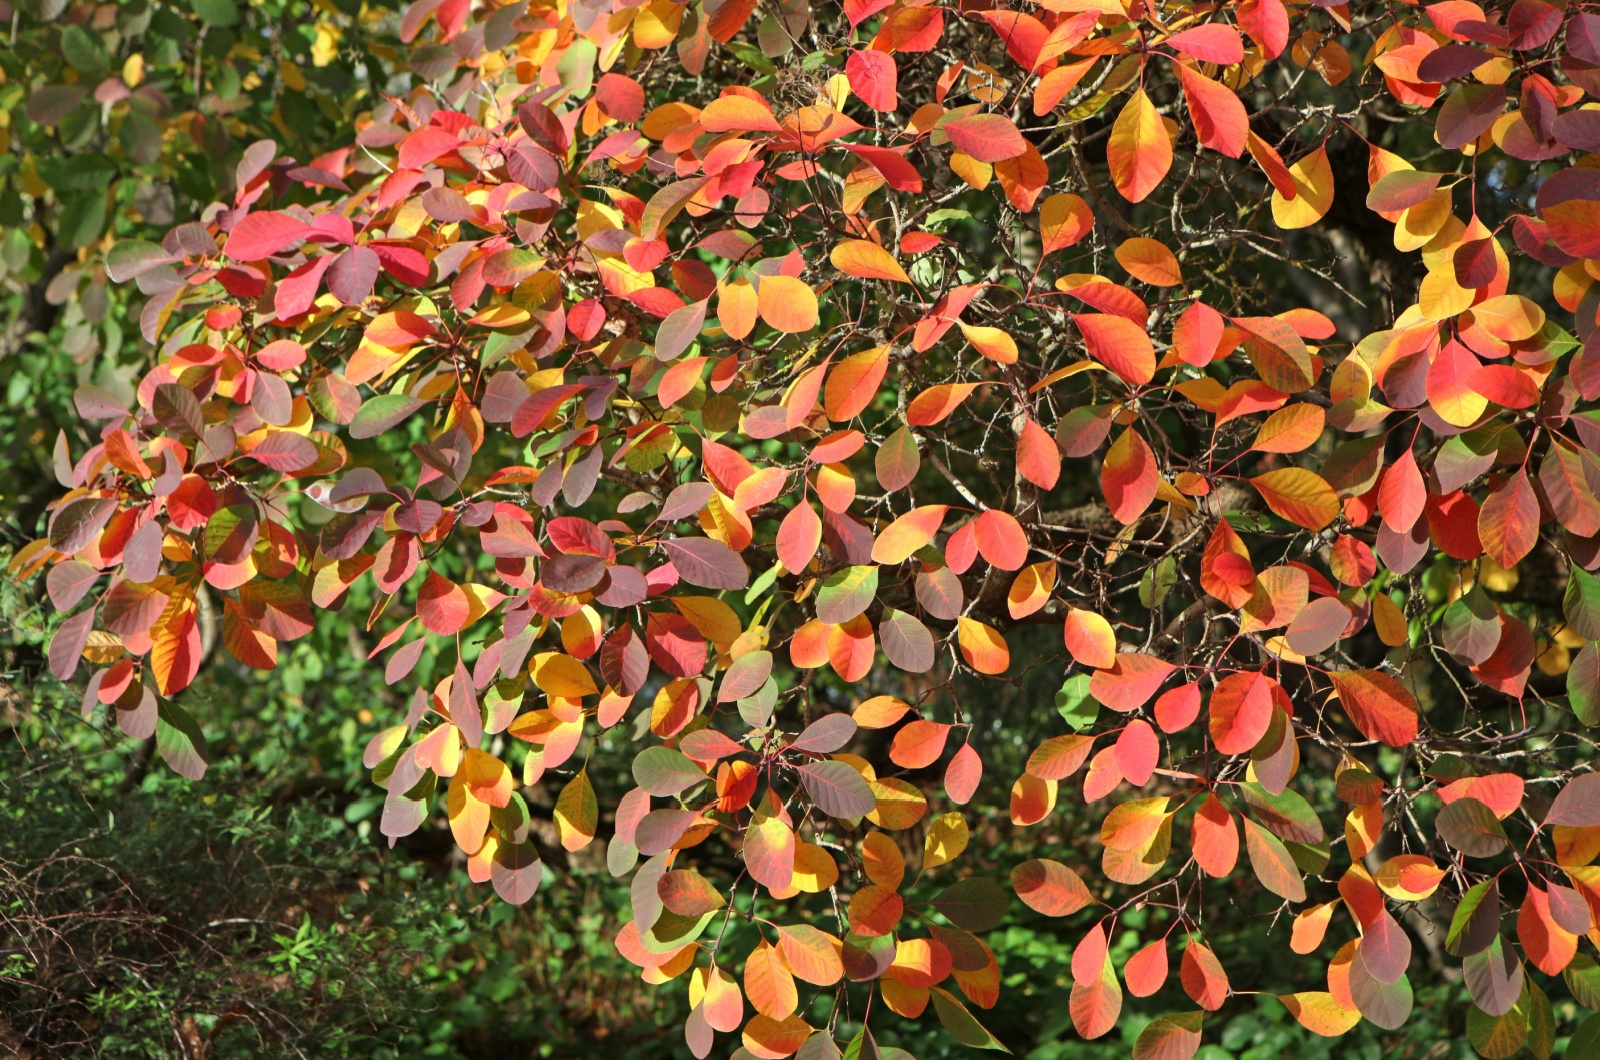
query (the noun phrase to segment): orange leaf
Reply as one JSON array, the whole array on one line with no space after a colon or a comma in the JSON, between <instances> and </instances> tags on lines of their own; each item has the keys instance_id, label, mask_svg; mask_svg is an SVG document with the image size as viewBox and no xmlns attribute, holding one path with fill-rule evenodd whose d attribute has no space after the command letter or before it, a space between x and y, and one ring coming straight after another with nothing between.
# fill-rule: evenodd
<instances>
[{"instance_id":1,"label":"orange leaf","mask_svg":"<svg viewBox=\"0 0 1600 1060\"><path fill-rule=\"evenodd\" d=\"M1249 752L1266 733L1271 721L1277 683L1260 671L1230 673L1219 681L1210 699L1210 731L1217 749L1221 754L1234 755Z\"/></svg>"},{"instance_id":2,"label":"orange leaf","mask_svg":"<svg viewBox=\"0 0 1600 1060\"><path fill-rule=\"evenodd\" d=\"M991 675L1004 674L1011 664L1009 648L1002 633L981 622L963 615L958 617L958 647L967 664L980 673Z\"/></svg>"},{"instance_id":3,"label":"orange leaf","mask_svg":"<svg viewBox=\"0 0 1600 1060\"><path fill-rule=\"evenodd\" d=\"M1093 901L1088 889L1076 872L1061 863L1047 859L1035 859L1016 865L1011 874L1013 889L1026 905L1047 916L1066 916L1077 912Z\"/></svg>"},{"instance_id":4,"label":"orange leaf","mask_svg":"<svg viewBox=\"0 0 1600 1060\"><path fill-rule=\"evenodd\" d=\"M777 331L788 333L800 333L814 328L818 322L818 301L812 289L799 279L779 274L761 278L758 294L758 307L761 318Z\"/></svg>"},{"instance_id":5,"label":"orange leaf","mask_svg":"<svg viewBox=\"0 0 1600 1060\"><path fill-rule=\"evenodd\" d=\"M1056 583L1057 575L1055 560L1046 560L1024 567L1018 574L1008 591L1008 611L1013 619L1019 619L1036 612L1045 606Z\"/></svg>"},{"instance_id":6,"label":"orange leaf","mask_svg":"<svg viewBox=\"0 0 1600 1060\"><path fill-rule=\"evenodd\" d=\"M1169 967L1165 938L1149 943L1129 958L1124 968L1124 976L1129 992L1136 997L1147 997L1159 991L1167 979Z\"/></svg>"},{"instance_id":7,"label":"orange leaf","mask_svg":"<svg viewBox=\"0 0 1600 1060\"><path fill-rule=\"evenodd\" d=\"M1079 978L1076 974L1076 961L1074 968L1075 981L1069 999L1069 1013L1079 1034L1088 1040L1105 1035L1115 1026L1122 1004L1122 992L1110 960L1102 956L1100 966L1089 976Z\"/></svg>"},{"instance_id":8,"label":"orange leaf","mask_svg":"<svg viewBox=\"0 0 1600 1060\"><path fill-rule=\"evenodd\" d=\"M1180 264L1172 251L1159 241L1152 239L1139 237L1124 241L1115 249L1115 258L1130 275L1137 279L1154 286L1163 287L1177 286L1183 282Z\"/></svg>"},{"instance_id":9,"label":"orange leaf","mask_svg":"<svg viewBox=\"0 0 1600 1060\"><path fill-rule=\"evenodd\" d=\"M1142 87L1134 92L1119 114L1113 126L1106 150L1113 183L1121 195L1130 202L1140 202L1147 198L1170 170L1173 158L1172 145L1164 122Z\"/></svg>"},{"instance_id":10,"label":"orange leaf","mask_svg":"<svg viewBox=\"0 0 1600 1060\"><path fill-rule=\"evenodd\" d=\"M1406 746L1416 738L1418 727L1418 705L1412 694L1392 675L1374 670L1355 670L1329 673L1344 710L1367 738L1380 740L1392 747Z\"/></svg>"},{"instance_id":11,"label":"orange leaf","mask_svg":"<svg viewBox=\"0 0 1600 1060\"><path fill-rule=\"evenodd\" d=\"M1040 209L1040 230L1042 238L1041 256L1075 245L1090 233L1094 226L1094 213L1083 198L1075 194L1055 194L1046 198Z\"/></svg>"},{"instance_id":12,"label":"orange leaf","mask_svg":"<svg viewBox=\"0 0 1600 1060\"><path fill-rule=\"evenodd\" d=\"M1117 653L1113 667L1096 671L1091 678L1090 692L1094 699L1113 709L1125 712L1137 710L1153 696L1167 677L1176 669L1174 665L1151 655L1140 653Z\"/></svg>"},{"instance_id":13,"label":"orange leaf","mask_svg":"<svg viewBox=\"0 0 1600 1060\"><path fill-rule=\"evenodd\" d=\"M1130 427L1120 435L1108 450L1101 467L1101 485L1112 514L1122 524L1131 524L1142 516L1156 496L1159 485L1155 455L1139 433Z\"/></svg>"},{"instance_id":14,"label":"orange leaf","mask_svg":"<svg viewBox=\"0 0 1600 1060\"><path fill-rule=\"evenodd\" d=\"M699 121L702 128L711 133L734 131L742 132L761 131L781 132L781 126L768 106L761 102L744 95L725 95L711 102L700 114Z\"/></svg>"},{"instance_id":15,"label":"orange leaf","mask_svg":"<svg viewBox=\"0 0 1600 1060\"><path fill-rule=\"evenodd\" d=\"M1107 669L1116 663L1116 639L1113 629L1108 621L1097 613L1070 607L1065 620L1064 633L1065 645L1075 660L1083 666L1095 669Z\"/></svg>"},{"instance_id":16,"label":"orange leaf","mask_svg":"<svg viewBox=\"0 0 1600 1060\"><path fill-rule=\"evenodd\" d=\"M928 505L913 509L895 520L878 537L873 546L871 558L874 563L893 566L903 562L932 541L948 511L947 505Z\"/></svg>"},{"instance_id":17,"label":"orange leaf","mask_svg":"<svg viewBox=\"0 0 1600 1060\"><path fill-rule=\"evenodd\" d=\"M1478 531L1485 553L1501 568L1510 570L1531 551L1538 540L1540 518L1539 503L1532 490L1525 468L1519 468L1502 486L1486 498L1479 513Z\"/></svg>"},{"instance_id":18,"label":"orange leaf","mask_svg":"<svg viewBox=\"0 0 1600 1060\"><path fill-rule=\"evenodd\" d=\"M1214 1011L1220 1008L1230 993L1228 977L1212 950L1191 938L1185 949L1180 965L1180 978L1185 991L1196 1004L1209 1011Z\"/></svg>"},{"instance_id":19,"label":"orange leaf","mask_svg":"<svg viewBox=\"0 0 1600 1060\"><path fill-rule=\"evenodd\" d=\"M842 978L844 971L840 955L841 944L837 938L817 928L805 924L778 927L778 947L788 967L798 978L817 986L828 987L836 983Z\"/></svg>"},{"instance_id":20,"label":"orange leaf","mask_svg":"<svg viewBox=\"0 0 1600 1060\"><path fill-rule=\"evenodd\" d=\"M783 1020L797 1011L798 995L793 976L784 962L778 950L762 939L746 960L744 972L744 990L753 1007L761 1014L775 1020Z\"/></svg>"},{"instance_id":21,"label":"orange leaf","mask_svg":"<svg viewBox=\"0 0 1600 1060\"><path fill-rule=\"evenodd\" d=\"M1286 454L1301 452L1316 442L1324 430L1326 417L1322 407L1307 403L1295 403L1274 412L1261 426L1252 445L1252 451Z\"/></svg>"},{"instance_id":22,"label":"orange leaf","mask_svg":"<svg viewBox=\"0 0 1600 1060\"><path fill-rule=\"evenodd\" d=\"M1073 319L1081 334L1090 355L1129 384L1137 386L1150 382L1157 370L1153 346L1144 328L1125 317L1113 314L1074 314Z\"/></svg>"},{"instance_id":23,"label":"orange leaf","mask_svg":"<svg viewBox=\"0 0 1600 1060\"><path fill-rule=\"evenodd\" d=\"M937 761L943 753L952 725L921 719L916 719L897 732L889 750L890 760L905 769L918 769L927 767Z\"/></svg>"},{"instance_id":24,"label":"orange leaf","mask_svg":"<svg viewBox=\"0 0 1600 1060\"><path fill-rule=\"evenodd\" d=\"M888 368L890 347L883 345L849 356L835 365L828 377L823 394L824 409L832 421L847 421L858 415L872 403Z\"/></svg>"},{"instance_id":25,"label":"orange leaf","mask_svg":"<svg viewBox=\"0 0 1600 1060\"><path fill-rule=\"evenodd\" d=\"M928 426L941 422L971 395L980 383L938 384L923 391L910 400L906 410L906 422L913 427Z\"/></svg>"},{"instance_id":26,"label":"orange leaf","mask_svg":"<svg viewBox=\"0 0 1600 1060\"><path fill-rule=\"evenodd\" d=\"M1043 820L1055 806L1058 790L1058 781L1042 779L1030 773L1025 773L1013 783L1010 799L1010 816L1012 823L1021 826L1030 826Z\"/></svg>"},{"instance_id":27,"label":"orange leaf","mask_svg":"<svg viewBox=\"0 0 1600 1060\"><path fill-rule=\"evenodd\" d=\"M1018 437L1017 448L1017 471L1023 478L1044 490L1052 490L1059 480L1061 465L1060 449L1049 433L1035 420L1030 416L1025 419Z\"/></svg>"},{"instance_id":28,"label":"orange leaf","mask_svg":"<svg viewBox=\"0 0 1600 1060\"><path fill-rule=\"evenodd\" d=\"M1239 837L1232 813L1215 796L1207 794L1192 822L1192 843L1195 860L1203 872L1215 878L1226 878L1236 867L1239 845Z\"/></svg>"},{"instance_id":29,"label":"orange leaf","mask_svg":"<svg viewBox=\"0 0 1600 1060\"><path fill-rule=\"evenodd\" d=\"M904 283L912 282L904 269L885 248L869 240L847 240L835 246L830 255L830 260L834 267L850 276L866 279L876 279Z\"/></svg>"},{"instance_id":30,"label":"orange leaf","mask_svg":"<svg viewBox=\"0 0 1600 1060\"><path fill-rule=\"evenodd\" d=\"M1326 1037L1337 1037L1354 1028L1361 1020L1361 1013L1353 1008L1345 1008L1329 992L1302 992L1280 996L1279 998L1300 1023L1304 1027L1316 1034Z\"/></svg>"},{"instance_id":31,"label":"orange leaf","mask_svg":"<svg viewBox=\"0 0 1600 1060\"><path fill-rule=\"evenodd\" d=\"M1291 938L1291 950L1298 954L1308 954L1315 951L1321 945L1337 903L1327 902L1311 907L1297 914L1293 923Z\"/></svg>"}]
</instances>

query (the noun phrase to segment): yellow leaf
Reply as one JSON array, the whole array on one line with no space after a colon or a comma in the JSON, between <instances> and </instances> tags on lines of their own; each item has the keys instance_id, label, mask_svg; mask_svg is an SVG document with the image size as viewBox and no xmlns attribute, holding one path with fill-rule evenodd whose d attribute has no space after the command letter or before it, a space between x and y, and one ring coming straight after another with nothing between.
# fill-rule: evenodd
<instances>
[{"instance_id":1,"label":"yellow leaf","mask_svg":"<svg viewBox=\"0 0 1600 1060\"><path fill-rule=\"evenodd\" d=\"M1296 189L1295 199L1285 199L1280 191L1275 190L1272 199L1274 221L1281 229L1301 229L1315 224L1325 216L1332 204L1334 193L1334 179L1325 149L1321 146L1288 168Z\"/></svg>"},{"instance_id":2,"label":"yellow leaf","mask_svg":"<svg viewBox=\"0 0 1600 1060\"><path fill-rule=\"evenodd\" d=\"M958 149L952 151L950 162L952 171L975 190L982 191L993 177L993 166L989 163L980 162Z\"/></svg>"},{"instance_id":3,"label":"yellow leaf","mask_svg":"<svg viewBox=\"0 0 1600 1060\"><path fill-rule=\"evenodd\" d=\"M957 812L947 812L933 821L926 836L923 863L923 871L952 861L963 852L969 841L968 827L962 815Z\"/></svg>"},{"instance_id":4,"label":"yellow leaf","mask_svg":"<svg viewBox=\"0 0 1600 1060\"><path fill-rule=\"evenodd\" d=\"M983 356L1002 364L1012 364L1018 360L1018 350L1015 342L1009 334L1001 329L992 327L969 325L963 322L958 322L963 335Z\"/></svg>"},{"instance_id":5,"label":"yellow leaf","mask_svg":"<svg viewBox=\"0 0 1600 1060\"><path fill-rule=\"evenodd\" d=\"M714 597L695 596L672 598L672 603L683 616L689 620L706 640L717 645L730 645L741 635L742 627L738 616L727 603Z\"/></svg>"},{"instance_id":6,"label":"yellow leaf","mask_svg":"<svg viewBox=\"0 0 1600 1060\"><path fill-rule=\"evenodd\" d=\"M594 838L598 822L598 804L595 792L587 777L586 770L580 770L576 777L563 788L557 799L554 811L554 817L562 845L567 851L576 851L588 845Z\"/></svg>"},{"instance_id":7,"label":"yellow leaf","mask_svg":"<svg viewBox=\"0 0 1600 1060\"><path fill-rule=\"evenodd\" d=\"M529 672L538 688L550 696L574 699L597 694L598 690L588 670L577 659L559 652L546 652L535 655L529 664Z\"/></svg>"},{"instance_id":8,"label":"yellow leaf","mask_svg":"<svg viewBox=\"0 0 1600 1060\"><path fill-rule=\"evenodd\" d=\"M1313 530L1321 530L1337 517L1342 507L1337 495L1331 486L1319 475L1306 469L1290 467L1269 471L1250 480L1273 512L1295 524Z\"/></svg>"},{"instance_id":9,"label":"yellow leaf","mask_svg":"<svg viewBox=\"0 0 1600 1060\"><path fill-rule=\"evenodd\" d=\"M1303 992L1279 996L1281 1000L1300 1023L1313 1033L1326 1037L1337 1037L1344 1034L1361 1021L1360 1011L1342 1008L1330 992Z\"/></svg>"}]
</instances>

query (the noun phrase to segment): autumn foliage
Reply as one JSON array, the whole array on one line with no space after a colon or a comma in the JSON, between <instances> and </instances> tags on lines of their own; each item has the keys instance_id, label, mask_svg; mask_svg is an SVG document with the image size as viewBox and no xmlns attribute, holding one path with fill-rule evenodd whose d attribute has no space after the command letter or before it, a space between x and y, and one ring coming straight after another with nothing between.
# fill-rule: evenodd
<instances>
[{"instance_id":1,"label":"autumn foliage","mask_svg":"<svg viewBox=\"0 0 1600 1060\"><path fill-rule=\"evenodd\" d=\"M243 151L232 196L152 241L109 245L104 272L143 295L139 324L154 353L133 407L92 386L76 396L99 441L55 451L64 494L14 570L44 575L63 622L49 650L54 673L191 778L206 770L206 744L182 694L197 676L207 622L236 661L263 671L365 580L378 605L345 615L410 708L372 736L366 755L391 843L444 814L475 881L527 903L545 872L521 788L559 777L553 820L568 852L602 839L610 872L633 879L614 944L648 981L688 992L687 1044L702 1057L726 1034L754 1057L880 1056L869 1028L928 1010L963 1044L1004 1049L1004 1030L983 1025L1002 978L985 940L1011 901L1084 924L1072 958L1071 1022L1088 1039L1113 1030L1126 994L1188 996L1137 1036L1140 1060L1187 1060L1232 994L1276 986L1234 981L1207 941L1240 916L1276 916L1295 960L1326 968L1326 985L1279 999L1317 1035L1406 1023L1414 952L1430 918L1472 997L1467 1035L1485 1057L1550 1056L1559 1030L1543 981L1561 975L1579 1004L1600 1008L1600 786L1587 729L1600 723L1600 353L1600 108L1600 16L1538 0L1501 5L1040 0L1005 8L889 0L416 2L386 28L418 74L406 95L375 95L347 141L295 160L264 139ZM1007 785L1016 830L1065 814L1099 820L1099 864L1035 857L1000 882L962 874L969 801L983 782ZM987 775L982 687L1039 667L1061 678L1052 727L1016 777ZM1341 280L1314 262L1319 226L1363 231L1404 264L1383 330L1341 335ZM629 790L598 790L585 767L591 739L606 729L637 744ZM1118 968L1107 943L1133 906L1168 909L1166 928ZM411 674L425 650L447 653L451 676L420 688ZM1053 654L1013 652L1030 625L1062 630ZM846 1000L869 1024L849 1043L832 1034ZM760 928L754 948L724 942L730 919ZM830 710L818 687L854 687L852 711ZM1506 597L1521 577L1549 581L1546 599ZM1299 288L1270 279L1303 266L1316 274Z\"/></svg>"}]
</instances>

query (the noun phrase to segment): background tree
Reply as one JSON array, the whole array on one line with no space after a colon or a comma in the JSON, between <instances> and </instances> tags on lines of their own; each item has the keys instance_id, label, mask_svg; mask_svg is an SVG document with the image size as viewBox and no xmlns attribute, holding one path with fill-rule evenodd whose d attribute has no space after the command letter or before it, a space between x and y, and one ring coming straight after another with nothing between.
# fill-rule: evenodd
<instances>
[{"instance_id":1,"label":"background tree","mask_svg":"<svg viewBox=\"0 0 1600 1060\"><path fill-rule=\"evenodd\" d=\"M211 755L188 692L215 646L246 668L275 670L328 619L398 692L365 752L391 844L442 815L473 879L522 905L546 877L600 867L629 882L614 945L652 983L687 980L686 1048L703 1057L724 1032L752 1056L882 1052L873 1037L929 1008L956 1042L995 1049L1002 969L985 936L1007 919L1007 888L962 867L973 838L1002 836L978 797L985 773L1010 783L1010 825L1049 828L1062 780L1098 809L1066 820L1070 851L1041 850L1015 832L1009 885L1032 914L1071 918L1067 1016L1083 1039L1110 1033L1129 994L1158 1004L1130 1035L1136 1057L1187 1057L1240 991L1324 1037L1402 1030L1415 1004L1410 974L1462 962L1465 1036L1484 1056L1549 1055L1595 997L1591 934L1600 785L1585 768L1600 674L1592 399L1594 182L1568 164L1589 147L1594 18L1541 3L1358 9L1058 4L1011 10L885 4L485 7L450 1L392 12L152 7L37 11L18 61L22 161L12 175L20 345L86 279L137 285L122 319L154 352L119 392L105 372L72 395L91 432L57 440L51 467L66 493L11 565L67 613L48 649L58 679L91 665L83 703L195 781ZM164 234L102 241L105 227L145 221L137 180L171 173L192 204ZM1305 968L1228 953L1236 922L1275 920ZM61 321L81 352L115 336L88 315ZM194 106L184 140L167 85ZM1565 1047L1578 1056L1600 1028L1588 1021ZM87 176L127 172L108 198Z\"/></svg>"}]
</instances>

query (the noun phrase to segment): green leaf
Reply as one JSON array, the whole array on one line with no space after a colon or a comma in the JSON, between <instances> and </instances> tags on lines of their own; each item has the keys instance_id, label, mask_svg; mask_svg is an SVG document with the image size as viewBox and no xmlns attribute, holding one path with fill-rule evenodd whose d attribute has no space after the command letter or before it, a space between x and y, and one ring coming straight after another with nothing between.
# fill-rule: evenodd
<instances>
[{"instance_id":1,"label":"green leaf","mask_svg":"<svg viewBox=\"0 0 1600 1060\"><path fill-rule=\"evenodd\" d=\"M229 27L239 24L239 13L235 0L190 0L190 4L198 17L210 27Z\"/></svg>"},{"instance_id":2,"label":"green leaf","mask_svg":"<svg viewBox=\"0 0 1600 1060\"><path fill-rule=\"evenodd\" d=\"M162 701L158 708L156 735L157 747L162 757L173 770L191 781L199 781L204 775L208 765L208 747L202 731L194 718L184 709L169 701Z\"/></svg>"},{"instance_id":3,"label":"green leaf","mask_svg":"<svg viewBox=\"0 0 1600 1060\"><path fill-rule=\"evenodd\" d=\"M642 751L633 761L633 775L637 785L656 796L675 796L697 783L708 779L707 775L686 756L676 749L656 745Z\"/></svg>"},{"instance_id":4,"label":"green leaf","mask_svg":"<svg viewBox=\"0 0 1600 1060\"><path fill-rule=\"evenodd\" d=\"M934 898L933 905L956 926L973 933L987 931L997 926L1004 917L1008 903L1007 893L991 879L972 877L960 881L947 888Z\"/></svg>"},{"instance_id":5,"label":"green leaf","mask_svg":"<svg viewBox=\"0 0 1600 1060\"><path fill-rule=\"evenodd\" d=\"M1548 1060L1553 1053L1556 1030L1555 1017L1550 999L1531 977L1527 981L1527 994L1525 1000L1528 1023L1526 1046L1537 1060ZM1600 1055L1600 1050L1596 1050L1593 1055Z\"/></svg>"},{"instance_id":6,"label":"green leaf","mask_svg":"<svg viewBox=\"0 0 1600 1060\"><path fill-rule=\"evenodd\" d=\"M1147 568L1141 578L1138 593L1141 605L1147 608L1160 607L1177 583L1177 565L1174 557L1166 556L1153 566Z\"/></svg>"},{"instance_id":7,"label":"green leaf","mask_svg":"<svg viewBox=\"0 0 1600 1060\"><path fill-rule=\"evenodd\" d=\"M106 49L102 40L77 23L68 25L61 35L60 46L62 55L72 67L85 74L95 74L104 72L108 61Z\"/></svg>"},{"instance_id":8,"label":"green leaf","mask_svg":"<svg viewBox=\"0 0 1600 1060\"><path fill-rule=\"evenodd\" d=\"M1281 795L1271 795L1259 783L1251 781L1241 785L1240 792L1261 823L1281 839L1306 844L1317 844L1324 838L1323 826L1310 804L1295 791L1286 789Z\"/></svg>"},{"instance_id":9,"label":"green leaf","mask_svg":"<svg viewBox=\"0 0 1600 1060\"><path fill-rule=\"evenodd\" d=\"M115 283L123 283L155 268L174 260L160 245L145 240L125 239L116 243L106 256L106 268L109 276Z\"/></svg>"},{"instance_id":10,"label":"green leaf","mask_svg":"<svg viewBox=\"0 0 1600 1060\"><path fill-rule=\"evenodd\" d=\"M1600 1013L1589 1015L1573 1034L1567 1047L1566 1056L1572 1058L1600 1056Z\"/></svg>"},{"instance_id":11,"label":"green leaf","mask_svg":"<svg viewBox=\"0 0 1600 1060\"><path fill-rule=\"evenodd\" d=\"M1012 1052L997 1040L993 1034L977 1021L962 1003L942 988L934 987L932 993L937 1016L944 1027L957 1041L974 1048L995 1050L1007 1053Z\"/></svg>"},{"instance_id":12,"label":"green leaf","mask_svg":"<svg viewBox=\"0 0 1600 1060\"><path fill-rule=\"evenodd\" d=\"M1474 666L1484 662L1492 655L1501 637L1499 610L1479 583L1446 608L1441 620L1441 640L1446 650L1462 665Z\"/></svg>"},{"instance_id":13,"label":"green leaf","mask_svg":"<svg viewBox=\"0 0 1600 1060\"><path fill-rule=\"evenodd\" d=\"M1592 1011L1600 1011L1600 966L1588 955L1580 952L1573 959L1563 973L1568 987L1577 1003Z\"/></svg>"},{"instance_id":14,"label":"green leaf","mask_svg":"<svg viewBox=\"0 0 1600 1060\"><path fill-rule=\"evenodd\" d=\"M1499 1017L1491 1016L1474 1004L1469 1005L1466 1023L1467 1035L1475 1050L1486 1060L1508 1060L1519 1051L1527 1040L1528 1024L1526 1008L1527 996L1525 987L1523 998L1507 1012Z\"/></svg>"},{"instance_id":15,"label":"green leaf","mask_svg":"<svg viewBox=\"0 0 1600 1060\"><path fill-rule=\"evenodd\" d=\"M1091 677L1086 674L1077 674L1068 678L1057 692L1055 698L1056 709L1076 732L1084 732L1091 728L1099 714L1100 704L1089 693Z\"/></svg>"},{"instance_id":16,"label":"green leaf","mask_svg":"<svg viewBox=\"0 0 1600 1060\"><path fill-rule=\"evenodd\" d=\"M1498 925L1500 904L1496 878L1489 878L1471 887L1457 906L1447 935L1446 950L1453 955L1462 956L1477 950L1464 947L1486 945L1494 928Z\"/></svg>"},{"instance_id":17,"label":"green leaf","mask_svg":"<svg viewBox=\"0 0 1600 1060\"><path fill-rule=\"evenodd\" d=\"M1584 725L1592 727L1600 724L1600 647L1594 642L1590 642L1579 649L1572 658L1565 678L1570 707L1575 715Z\"/></svg>"},{"instance_id":18,"label":"green leaf","mask_svg":"<svg viewBox=\"0 0 1600 1060\"><path fill-rule=\"evenodd\" d=\"M70 249L76 249L91 245L100 237L105 225L107 214L107 200L104 191L90 191L68 197L63 203L58 222L58 234L62 245Z\"/></svg>"},{"instance_id":19,"label":"green leaf","mask_svg":"<svg viewBox=\"0 0 1600 1060\"><path fill-rule=\"evenodd\" d=\"M403 394L388 394L374 397L363 403L350 425L350 436L357 439L368 439L383 433L401 423L426 403Z\"/></svg>"},{"instance_id":20,"label":"green leaf","mask_svg":"<svg viewBox=\"0 0 1600 1060\"><path fill-rule=\"evenodd\" d=\"M819 620L830 625L842 624L863 613L874 599L878 588L878 567L870 565L847 567L833 573L824 580L816 599L816 613Z\"/></svg>"},{"instance_id":21,"label":"green leaf","mask_svg":"<svg viewBox=\"0 0 1600 1060\"><path fill-rule=\"evenodd\" d=\"M1568 622L1578 634L1590 640L1600 639L1600 580L1575 563L1571 567L1568 584L1563 601L1563 609Z\"/></svg>"}]
</instances>

